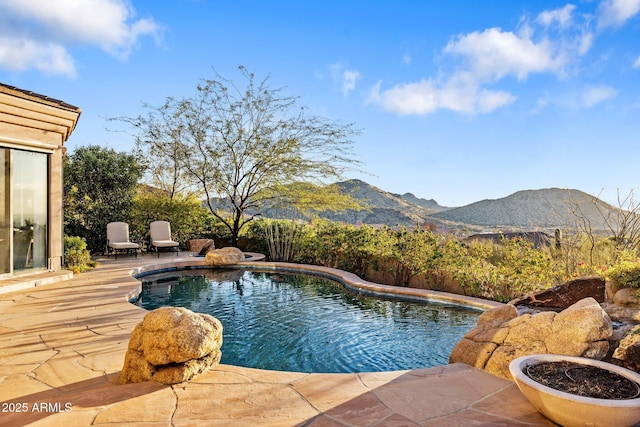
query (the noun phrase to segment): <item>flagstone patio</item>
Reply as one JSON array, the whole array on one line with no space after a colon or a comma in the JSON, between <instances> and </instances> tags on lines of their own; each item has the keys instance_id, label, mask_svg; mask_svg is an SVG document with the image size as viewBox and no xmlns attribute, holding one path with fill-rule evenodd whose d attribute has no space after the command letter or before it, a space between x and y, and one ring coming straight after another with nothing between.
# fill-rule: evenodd
<instances>
[{"instance_id":1,"label":"flagstone patio","mask_svg":"<svg viewBox=\"0 0 640 427\"><path fill-rule=\"evenodd\" d=\"M42 286L43 282L22 282L23 289L0 287L0 426L81 426L98 425L163 426L508 426L550 426L555 425L538 413L521 394L513 383L463 364L458 364L409 371L353 374L313 374L267 371L224 365L211 369L190 382L167 386L151 382L125 385L116 384L130 334L136 324L142 320L146 311L129 303L128 299L139 292L140 283L130 275L134 268L157 268L159 264L189 263L187 253L176 257L167 254L158 259L154 254L136 258L101 259L99 267L93 271Z\"/></svg>"}]
</instances>

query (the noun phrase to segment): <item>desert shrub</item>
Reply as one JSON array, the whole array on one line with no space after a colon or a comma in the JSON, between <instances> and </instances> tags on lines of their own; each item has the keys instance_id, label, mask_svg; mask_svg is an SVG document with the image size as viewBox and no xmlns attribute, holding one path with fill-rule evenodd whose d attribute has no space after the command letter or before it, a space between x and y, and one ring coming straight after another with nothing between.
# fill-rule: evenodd
<instances>
[{"instance_id":1,"label":"desert shrub","mask_svg":"<svg viewBox=\"0 0 640 427\"><path fill-rule=\"evenodd\" d=\"M133 200L130 216L130 237L133 242L143 239L148 235L150 223L157 220L164 220L171 223L171 229L174 239L184 245L187 240L201 238L212 238L220 232L217 228L218 222L208 210L203 207L201 201L196 198L188 198L184 199L176 198L171 199L167 196L162 194L139 193Z\"/></svg>"},{"instance_id":2,"label":"desert shrub","mask_svg":"<svg viewBox=\"0 0 640 427\"><path fill-rule=\"evenodd\" d=\"M439 240L438 249L440 254L434 267L438 270L445 273L451 277L465 290L465 294L473 296L485 297L489 298L492 293L492 287L496 280L496 267L486 260L491 256L491 249L489 245L478 241L462 242L452 236L441 236Z\"/></svg>"},{"instance_id":3,"label":"desert shrub","mask_svg":"<svg viewBox=\"0 0 640 427\"><path fill-rule=\"evenodd\" d=\"M636 259L632 259L632 254L628 254L622 257L617 263L608 268L605 274L606 279L611 281L614 286L621 288L640 288L640 260Z\"/></svg>"},{"instance_id":4,"label":"desert shrub","mask_svg":"<svg viewBox=\"0 0 640 427\"><path fill-rule=\"evenodd\" d=\"M293 262L299 258L300 248L302 236L305 232L307 227L302 223L293 220L261 218L253 221L245 228L242 236L248 239L251 250L263 253L268 254L270 261L276 261Z\"/></svg>"},{"instance_id":5,"label":"desert shrub","mask_svg":"<svg viewBox=\"0 0 640 427\"><path fill-rule=\"evenodd\" d=\"M388 229L381 230L365 225L358 227L352 225L333 222L321 219L315 219L304 228L300 236L300 247L299 254L295 260L301 262L321 265L350 271L364 277L369 265L377 263L378 259L391 254L391 235Z\"/></svg>"},{"instance_id":6,"label":"desert shrub","mask_svg":"<svg viewBox=\"0 0 640 427\"><path fill-rule=\"evenodd\" d=\"M571 235L565 233L566 237L560 250L552 249L551 252L553 257L560 265L563 269L563 275L565 279L575 278L593 275L602 275L607 268L609 266L616 262L618 255L615 248L615 244L610 238L602 238L596 241L592 241L583 233L578 233Z\"/></svg>"},{"instance_id":7,"label":"desert shrub","mask_svg":"<svg viewBox=\"0 0 640 427\"><path fill-rule=\"evenodd\" d=\"M551 287L559 283L563 275L558 264L547 250L533 247L533 243L520 239L507 240L497 243L476 241L466 242L461 242L450 236L441 239L438 249L442 253L433 266L450 274L463 288L467 294L504 302L534 291Z\"/></svg>"},{"instance_id":8,"label":"desert shrub","mask_svg":"<svg viewBox=\"0 0 640 427\"><path fill-rule=\"evenodd\" d=\"M355 232L355 227L326 220L316 219L309 226L309 231L300 243L300 248L299 261L336 268L340 268L354 272L360 260L355 256L353 252L358 250L349 241Z\"/></svg>"},{"instance_id":9,"label":"desert shrub","mask_svg":"<svg viewBox=\"0 0 640 427\"><path fill-rule=\"evenodd\" d=\"M372 271L383 272L389 284L407 285L414 276L424 275L434 281L433 288L438 288L439 280L462 288L465 294L501 301L507 301L525 294L552 287L569 279L601 273L617 259L624 259L620 254L612 256L612 245L605 239L593 246L595 253L587 242L576 234L573 245L564 244L562 253L555 247L534 247L532 243L522 239L505 240L497 243L477 241L464 242L451 235L436 235L429 231L417 229L392 229L388 227L377 228L365 225L359 227L316 218L308 223L295 223L285 220L272 220L260 219L252 222L246 229L246 234L260 253L270 253L273 260L282 259L337 268L352 272L364 278ZM285 247L290 247L287 257L281 256ZM588 265L590 259L596 260L599 265ZM275 250L270 244L280 245L280 249Z\"/></svg>"},{"instance_id":10,"label":"desert shrub","mask_svg":"<svg viewBox=\"0 0 640 427\"><path fill-rule=\"evenodd\" d=\"M96 267L97 263L91 260L90 253L87 247L87 243L83 238L76 236L67 236L65 235L63 240L64 244L64 250L63 259L64 265L75 273L79 273L84 272Z\"/></svg>"},{"instance_id":11,"label":"desert shrub","mask_svg":"<svg viewBox=\"0 0 640 427\"><path fill-rule=\"evenodd\" d=\"M494 289L496 299L500 301L506 301L523 295L550 287L556 284L557 276L554 272L555 268L553 260L545 251L533 247L531 242L520 239L511 239L494 246L493 263L497 268L497 278Z\"/></svg>"},{"instance_id":12,"label":"desert shrub","mask_svg":"<svg viewBox=\"0 0 640 427\"><path fill-rule=\"evenodd\" d=\"M408 285L412 277L422 274L433 269L435 264L435 260L441 255L437 248L437 239L433 233L429 231L420 229L410 230L404 227L396 232L386 228L387 237L385 246L388 253L378 255L386 261L391 261L395 270L396 284Z\"/></svg>"},{"instance_id":13,"label":"desert shrub","mask_svg":"<svg viewBox=\"0 0 640 427\"><path fill-rule=\"evenodd\" d=\"M263 218L259 218L247 224L243 229L242 236L248 240L248 250L268 255L269 249L265 232L265 223L269 221L281 221L279 220Z\"/></svg>"}]
</instances>

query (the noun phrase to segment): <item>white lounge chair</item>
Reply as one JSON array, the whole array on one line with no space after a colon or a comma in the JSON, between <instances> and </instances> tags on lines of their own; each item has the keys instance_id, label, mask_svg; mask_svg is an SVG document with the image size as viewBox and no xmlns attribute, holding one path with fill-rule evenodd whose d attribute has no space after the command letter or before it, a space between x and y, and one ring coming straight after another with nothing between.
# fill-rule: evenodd
<instances>
[{"instance_id":1,"label":"white lounge chair","mask_svg":"<svg viewBox=\"0 0 640 427\"><path fill-rule=\"evenodd\" d=\"M116 260L117 258L118 252L133 253L137 259L137 251L140 246L136 243L130 242L129 237L129 227L127 223L121 222L112 222L107 224L107 255L108 257L112 251L115 255Z\"/></svg>"},{"instance_id":2,"label":"white lounge chair","mask_svg":"<svg viewBox=\"0 0 640 427\"><path fill-rule=\"evenodd\" d=\"M172 240L171 233L170 223L166 221L155 221L150 224L150 246L151 250L156 250L159 258L160 249L168 248L170 251L173 247L178 249L176 253L179 257L179 243Z\"/></svg>"}]
</instances>

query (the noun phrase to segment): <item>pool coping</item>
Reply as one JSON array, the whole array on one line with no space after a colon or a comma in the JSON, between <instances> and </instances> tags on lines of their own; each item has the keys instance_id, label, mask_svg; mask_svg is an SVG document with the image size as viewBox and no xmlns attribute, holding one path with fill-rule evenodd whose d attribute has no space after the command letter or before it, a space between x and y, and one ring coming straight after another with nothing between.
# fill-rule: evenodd
<instances>
[{"instance_id":1,"label":"pool coping","mask_svg":"<svg viewBox=\"0 0 640 427\"><path fill-rule=\"evenodd\" d=\"M131 272L134 278L141 278L148 275L184 269L212 269L216 268L237 269L246 269L294 273L302 273L314 275L337 281L347 288L355 292L376 297L388 297L419 302L436 302L462 306L483 311L505 305L502 303L474 297L438 291L381 284L365 280L354 274L346 271L328 267L306 264L279 262L266 262L260 260L259 254L248 253L252 256L242 263L220 266L213 266L206 264L204 260L194 258L155 265L145 266ZM138 295L128 295L129 300L135 299Z\"/></svg>"}]
</instances>

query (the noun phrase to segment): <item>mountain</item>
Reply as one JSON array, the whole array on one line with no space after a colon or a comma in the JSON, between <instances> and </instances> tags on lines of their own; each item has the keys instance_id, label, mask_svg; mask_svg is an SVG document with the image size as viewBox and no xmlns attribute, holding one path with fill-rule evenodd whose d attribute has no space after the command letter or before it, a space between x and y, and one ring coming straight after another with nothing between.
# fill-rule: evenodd
<instances>
[{"instance_id":1,"label":"mountain","mask_svg":"<svg viewBox=\"0 0 640 427\"><path fill-rule=\"evenodd\" d=\"M448 210L449 208L441 206L433 199L425 199L416 197L413 193L406 193L398 197L408 202L422 207L436 211L441 211Z\"/></svg>"},{"instance_id":2,"label":"mountain","mask_svg":"<svg viewBox=\"0 0 640 427\"><path fill-rule=\"evenodd\" d=\"M490 229L494 231L551 231L556 228L565 229L576 229L578 217L572 212L577 212L589 221L594 232L607 229L602 216L617 215L618 209L597 198L579 190L554 188L534 190L523 190L503 198L482 200L462 207L450 208L442 206L433 200L418 198L413 193L397 194L387 192L363 181L354 179L336 183L342 190L368 207L358 211L335 212L329 211L320 212L319 216L330 220L354 224L362 223L372 225L404 226L413 227L417 225L432 224L439 230L455 231L463 229L467 232L476 233ZM214 203L220 206L229 204L220 199L215 199ZM261 215L272 218L273 212L263 211ZM281 209L279 218L284 213Z\"/></svg>"},{"instance_id":3,"label":"mountain","mask_svg":"<svg viewBox=\"0 0 640 427\"><path fill-rule=\"evenodd\" d=\"M581 191L569 189L550 188L537 190L523 190L503 198L492 200L484 200L461 207L433 214L430 218L461 224L467 224L492 228L528 230L539 228L547 229L560 228L574 228L577 223L577 217L572 211L580 210L581 215L589 220L594 230L602 230L606 229L603 216L616 214L616 208L595 197Z\"/></svg>"},{"instance_id":4,"label":"mountain","mask_svg":"<svg viewBox=\"0 0 640 427\"><path fill-rule=\"evenodd\" d=\"M409 193L400 195L387 192L360 180L353 179L337 183L341 191L352 196L368 208L359 211L351 210L344 212L321 212L320 216L327 219L355 224L356 223L395 225L413 226L427 222L430 215L447 209L439 205L433 200L420 199Z\"/></svg>"}]
</instances>

